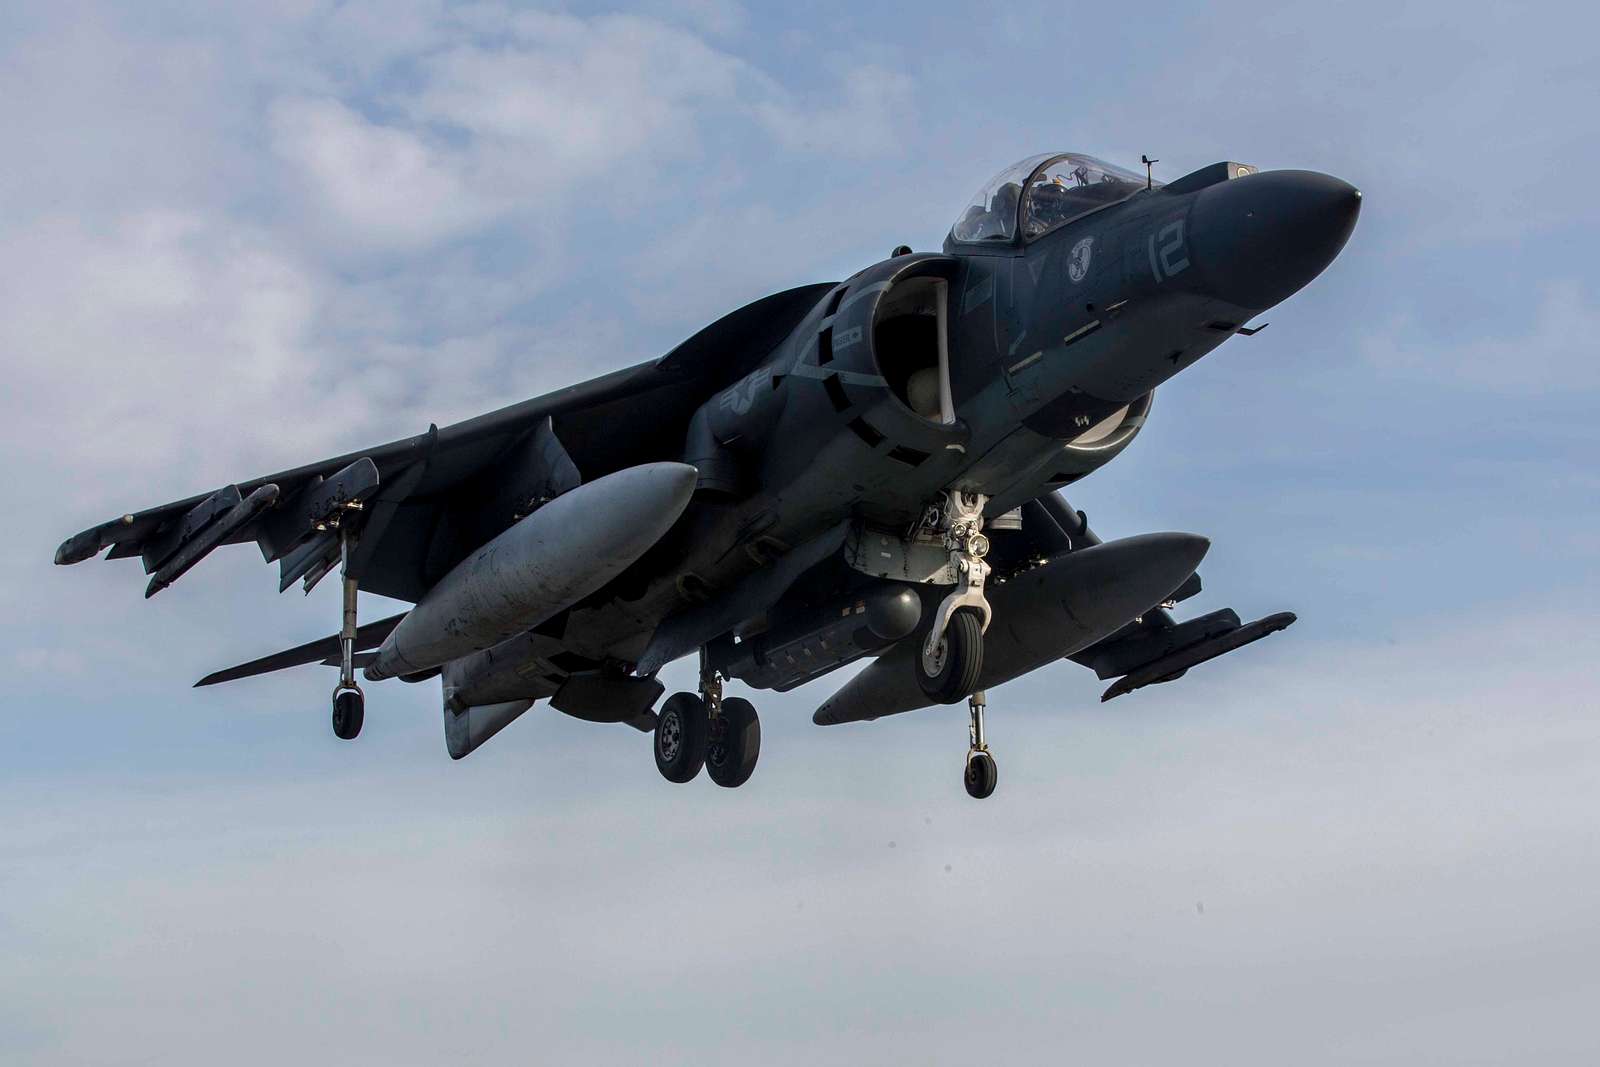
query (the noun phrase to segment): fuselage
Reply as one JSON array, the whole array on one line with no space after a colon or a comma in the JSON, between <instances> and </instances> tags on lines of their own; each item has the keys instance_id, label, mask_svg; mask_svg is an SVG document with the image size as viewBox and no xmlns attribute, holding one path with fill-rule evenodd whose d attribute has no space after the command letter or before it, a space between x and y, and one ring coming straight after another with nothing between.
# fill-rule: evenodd
<instances>
[{"instance_id":1,"label":"fuselage","mask_svg":"<svg viewBox=\"0 0 1600 1067\"><path fill-rule=\"evenodd\" d=\"M960 223L940 253L903 254L869 266L829 292L753 372L709 399L691 424L682 459L700 470L700 488L671 534L612 585L566 615L559 635L525 637L515 655L534 658L561 649L598 661L635 663L661 622L733 586L765 565L849 521L899 529L915 523L938 493L955 488L984 494L991 518L1094 471L1124 449L1143 423L1154 389L1230 338L1242 324L1305 285L1335 257L1354 225L1360 194L1337 178L1301 171L1246 173L1220 163L1165 187L1145 187L1030 234L1024 218L1008 239L959 240Z\"/></svg>"}]
</instances>

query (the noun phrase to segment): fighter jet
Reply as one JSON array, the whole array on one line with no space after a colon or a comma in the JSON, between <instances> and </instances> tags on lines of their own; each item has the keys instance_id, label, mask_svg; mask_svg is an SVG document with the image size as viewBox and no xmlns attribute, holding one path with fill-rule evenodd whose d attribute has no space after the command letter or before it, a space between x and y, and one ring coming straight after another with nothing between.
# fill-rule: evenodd
<instances>
[{"instance_id":1,"label":"fighter jet","mask_svg":"<svg viewBox=\"0 0 1600 1067\"><path fill-rule=\"evenodd\" d=\"M55 561L140 557L149 576L146 597L170 585L220 545L253 542L279 569L280 591L338 572L344 593L338 634L207 676L202 686L315 662L339 667L331 723L339 739L361 733L365 681L441 679L446 750L461 759L541 700L569 716L651 732L657 769L669 782L688 783L704 767L716 785L738 787L754 772L762 734L755 708L725 683L784 692L865 657L872 661L816 709L816 724L850 723L966 700L970 713L964 784L974 798L992 794L998 774L983 731L987 689L1067 658L1113 680L1102 700L1181 677L1188 669L1290 625L1287 611L1246 624L1230 609L1179 622L1170 611L1201 588L1196 570L1210 542L1191 533L1152 533L1103 542L1058 492L1113 461L1151 417L1153 392L1319 275L1344 247L1360 211L1360 191L1328 174L1217 163L1164 183L1086 155L1051 152L1008 167L978 192L935 254L902 247L848 279L780 291L722 317L661 357L462 422L110 520L67 539ZM685 655L699 658L698 691L663 697L660 668ZM408 612L359 625L358 589L413 604Z\"/></svg>"}]
</instances>

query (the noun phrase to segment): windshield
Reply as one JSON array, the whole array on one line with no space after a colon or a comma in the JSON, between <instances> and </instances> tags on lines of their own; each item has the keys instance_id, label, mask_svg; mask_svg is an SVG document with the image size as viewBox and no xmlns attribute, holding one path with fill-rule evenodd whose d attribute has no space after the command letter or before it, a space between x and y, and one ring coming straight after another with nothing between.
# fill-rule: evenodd
<instances>
[{"instance_id":1,"label":"windshield","mask_svg":"<svg viewBox=\"0 0 1600 1067\"><path fill-rule=\"evenodd\" d=\"M1064 155L1053 159L1038 169L1028 182L1023 209L1023 233L1026 238L1031 239L1098 208L1124 200L1146 187L1146 178L1108 163L1083 155Z\"/></svg>"}]
</instances>

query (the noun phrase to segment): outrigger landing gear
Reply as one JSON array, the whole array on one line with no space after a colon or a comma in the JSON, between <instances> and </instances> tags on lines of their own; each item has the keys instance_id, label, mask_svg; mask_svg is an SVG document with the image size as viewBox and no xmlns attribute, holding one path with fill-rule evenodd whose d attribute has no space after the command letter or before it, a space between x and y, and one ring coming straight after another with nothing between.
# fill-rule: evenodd
<instances>
[{"instance_id":1,"label":"outrigger landing gear","mask_svg":"<svg viewBox=\"0 0 1600 1067\"><path fill-rule=\"evenodd\" d=\"M355 680L353 659L357 628L357 580L350 575L350 562L355 540L355 533L350 523L342 520L339 525L343 606L340 639L340 677L333 694L332 724L335 735L342 740L353 740L360 734L364 720L364 694Z\"/></svg>"},{"instance_id":2,"label":"outrigger landing gear","mask_svg":"<svg viewBox=\"0 0 1600 1067\"><path fill-rule=\"evenodd\" d=\"M940 602L917 661L917 679L926 696L942 704L955 703L972 693L979 681L983 658L983 636L993 616L983 590L990 569L984 558L989 550L989 539L981 532L986 495L951 490L947 492L938 521L944 532L944 544L950 555L949 566L955 577L955 589Z\"/></svg>"},{"instance_id":3,"label":"outrigger landing gear","mask_svg":"<svg viewBox=\"0 0 1600 1067\"><path fill-rule=\"evenodd\" d=\"M654 749L658 771L671 782L684 783L693 779L704 765L711 779L720 786L733 789L747 781L755 769L760 747L760 724L754 705L741 698L723 698L721 673L708 665L705 650L701 652L700 695L678 692L666 701L657 716Z\"/></svg>"},{"instance_id":4,"label":"outrigger landing gear","mask_svg":"<svg viewBox=\"0 0 1600 1067\"><path fill-rule=\"evenodd\" d=\"M966 757L964 777L965 786L969 795L977 799L986 798L992 794L997 785L997 766L987 747L984 730L984 715L986 704L986 693L981 689L969 695L969 750Z\"/></svg>"}]
</instances>

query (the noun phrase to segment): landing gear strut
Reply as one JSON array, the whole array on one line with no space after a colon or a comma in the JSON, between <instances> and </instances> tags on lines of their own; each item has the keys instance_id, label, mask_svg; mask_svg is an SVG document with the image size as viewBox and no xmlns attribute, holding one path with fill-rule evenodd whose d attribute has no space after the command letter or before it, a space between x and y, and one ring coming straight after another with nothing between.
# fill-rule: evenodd
<instances>
[{"instance_id":1,"label":"landing gear strut","mask_svg":"<svg viewBox=\"0 0 1600 1067\"><path fill-rule=\"evenodd\" d=\"M708 666L703 649L701 655L700 695L678 692L666 701L657 716L654 749L658 771L671 782L684 783L693 779L704 765L711 779L719 786L734 788L749 780L758 759L760 746L760 722L753 704L741 698L723 698L721 673Z\"/></svg>"},{"instance_id":2,"label":"landing gear strut","mask_svg":"<svg viewBox=\"0 0 1600 1067\"><path fill-rule=\"evenodd\" d=\"M357 580L350 574L350 563L355 541L355 533L350 523L342 520L339 525L343 606L340 636L340 677L333 694L332 726L335 736L343 740L353 740L360 734L364 720L364 694L355 680L353 659L357 628Z\"/></svg>"},{"instance_id":3,"label":"landing gear strut","mask_svg":"<svg viewBox=\"0 0 1600 1067\"><path fill-rule=\"evenodd\" d=\"M984 713L986 705L986 693L981 689L969 695L969 750L966 757L964 777L965 786L969 795L977 799L986 798L992 794L997 785L997 766L987 747L984 729Z\"/></svg>"},{"instance_id":4,"label":"landing gear strut","mask_svg":"<svg viewBox=\"0 0 1600 1067\"><path fill-rule=\"evenodd\" d=\"M979 682L983 657L983 636L993 616L983 591L990 569L984 558L989 550L989 539L981 532L987 496L952 490L947 493L937 522L942 528L956 587L940 602L916 662L917 679L926 696L940 703L954 703L971 694Z\"/></svg>"}]
</instances>

